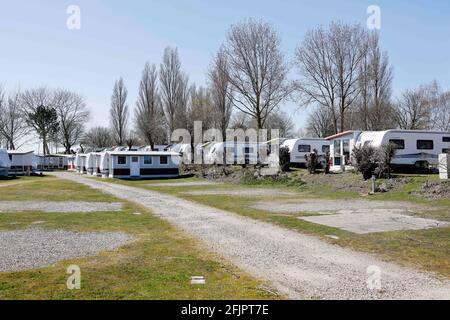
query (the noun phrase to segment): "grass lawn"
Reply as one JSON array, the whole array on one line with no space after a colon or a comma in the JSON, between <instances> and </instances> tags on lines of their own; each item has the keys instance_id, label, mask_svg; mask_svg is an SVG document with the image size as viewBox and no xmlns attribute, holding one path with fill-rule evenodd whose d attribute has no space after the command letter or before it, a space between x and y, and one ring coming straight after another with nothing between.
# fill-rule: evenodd
<instances>
[{"instance_id":1,"label":"grass lawn","mask_svg":"<svg viewBox=\"0 0 450 320\"><path fill-rule=\"evenodd\" d=\"M31 212L0 213L0 230L10 230L22 228L35 227L34 222L41 221L38 228L64 229L75 231L121 231L133 236L137 239L115 251L104 252L96 256L60 262L53 266L27 271L0 273L0 299L279 299L283 297L277 295L263 282L247 275L226 261L203 250L200 244L160 219L155 217L147 210L131 203L125 203L123 211L117 212L77 213L53 213ZM51 177L34 177L35 181L25 185L8 187L1 190L0 201L6 200L96 201L117 202L116 198L91 189L85 186ZM66 268L72 264L80 265L81 271L81 290L67 290L66 285L67 277ZM205 276L207 285L190 285L190 276ZM137 211L142 215L134 215Z\"/></svg>"},{"instance_id":2,"label":"grass lawn","mask_svg":"<svg viewBox=\"0 0 450 320\"><path fill-rule=\"evenodd\" d=\"M369 200L388 200L409 201L428 206L434 210L417 215L429 218L433 218L444 221L450 221L450 199L428 200L413 196L408 192L418 189L427 180L431 181L439 179L436 175L404 175L411 180L398 190L372 196L362 197L358 192L335 191L331 185L316 183L312 184L295 181L306 170L295 170L293 181L274 182L269 180L253 183L247 183L243 185L225 184L206 186L180 187L151 187L155 183L159 183L163 181L137 181L115 180L111 182L141 187L170 194L255 219L260 220L305 233L318 236L326 241L365 252L377 254L385 261L392 261L407 266L434 272L450 279L450 227L420 230L385 232L366 234L356 234L340 229L317 224L298 219L301 212L295 215L285 214L277 214L272 212L251 208L250 206L259 200L279 200L281 196L265 197L256 197L225 195L188 195L184 191L220 189L230 189L239 187L258 188L278 188L282 190L297 192L295 197L282 197L288 199L302 198L349 199L363 198ZM362 179L359 175L352 173L345 173L338 178L353 180ZM192 178L179 180L182 181L195 181L200 179ZM330 235L337 235L340 239L331 239ZM177 180L169 180L173 183Z\"/></svg>"}]
</instances>

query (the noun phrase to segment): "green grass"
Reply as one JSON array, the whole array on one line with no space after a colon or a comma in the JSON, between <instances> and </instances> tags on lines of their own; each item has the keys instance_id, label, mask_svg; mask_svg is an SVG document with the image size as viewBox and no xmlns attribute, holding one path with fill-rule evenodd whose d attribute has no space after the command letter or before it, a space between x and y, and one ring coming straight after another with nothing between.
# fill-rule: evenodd
<instances>
[{"instance_id":1,"label":"green grass","mask_svg":"<svg viewBox=\"0 0 450 320\"><path fill-rule=\"evenodd\" d=\"M402 265L434 272L450 279L450 227L421 230L386 232L359 235L340 229L313 223L298 219L298 216L308 214L300 212L296 214L278 214L271 212L252 208L251 205L260 200L268 201L279 200L280 196L266 197L250 197L226 195L190 195L185 193L187 187L152 187L148 181L119 181L113 182L134 186L141 187L174 195L182 198L239 214L251 218L267 222L307 234L317 236L325 241L360 251L379 255L383 260L396 262ZM340 199L352 199L363 198L369 200L390 200L407 201L424 205L434 210L418 213L419 216L439 219L445 221L450 221L450 199L429 200L411 195L411 191L419 189L426 180L432 181L437 179L437 175L404 175L412 180L399 190L372 196L363 197L356 192L335 191L331 185L319 184L314 185L295 182L305 170L296 170L291 181L274 181L270 179L238 185L234 184L224 184L212 186L203 186L189 187L188 190L203 190L237 188L276 188L283 191L295 192L295 196L282 198L289 199L307 198ZM359 175L352 173L342 174L342 179L354 180L361 179ZM329 235L339 236L338 240L330 238Z\"/></svg>"},{"instance_id":2,"label":"green grass","mask_svg":"<svg viewBox=\"0 0 450 320\"><path fill-rule=\"evenodd\" d=\"M18 212L0 214L0 230L9 230L32 227L73 230L81 232L98 231L118 231L127 233L135 237L134 241L114 251L100 253L96 256L59 262L53 266L28 271L0 273L0 299L275 299L284 298L268 290L265 282L252 278L229 263L203 249L200 244L160 219L155 217L145 208L126 202L122 212L70 213ZM49 177L41 178L30 184L12 187L0 194L0 200L32 200L79 201L119 201L113 197L72 182ZM82 279L81 290L67 290L66 285L67 278L66 269L72 263L80 266ZM206 285L191 285L189 281L191 276L201 275L206 277ZM32 224L37 221L44 222L38 225ZM142 215L133 215L137 212Z\"/></svg>"}]
</instances>

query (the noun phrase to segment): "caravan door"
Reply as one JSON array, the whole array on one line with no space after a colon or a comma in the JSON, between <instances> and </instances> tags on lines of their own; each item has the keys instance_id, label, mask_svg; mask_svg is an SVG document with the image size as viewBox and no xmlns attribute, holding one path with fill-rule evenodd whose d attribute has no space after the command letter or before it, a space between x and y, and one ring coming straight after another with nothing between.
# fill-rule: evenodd
<instances>
[{"instance_id":1,"label":"caravan door","mask_svg":"<svg viewBox=\"0 0 450 320\"><path fill-rule=\"evenodd\" d=\"M137 156L131 156L130 171L130 176L132 177L136 177L140 176L140 168L139 157Z\"/></svg>"}]
</instances>

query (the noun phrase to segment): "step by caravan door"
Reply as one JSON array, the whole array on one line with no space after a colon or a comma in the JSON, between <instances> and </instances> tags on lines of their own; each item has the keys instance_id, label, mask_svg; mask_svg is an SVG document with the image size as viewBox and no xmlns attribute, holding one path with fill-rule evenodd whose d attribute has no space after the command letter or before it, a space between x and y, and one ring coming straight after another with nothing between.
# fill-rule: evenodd
<instances>
[{"instance_id":1,"label":"step by caravan door","mask_svg":"<svg viewBox=\"0 0 450 320\"><path fill-rule=\"evenodd\" d=\"M137 156L131 156L130 171L130 176L132 177L136 177L140 176L140 168L139 157Z\"/></svg>"}]
</instances>

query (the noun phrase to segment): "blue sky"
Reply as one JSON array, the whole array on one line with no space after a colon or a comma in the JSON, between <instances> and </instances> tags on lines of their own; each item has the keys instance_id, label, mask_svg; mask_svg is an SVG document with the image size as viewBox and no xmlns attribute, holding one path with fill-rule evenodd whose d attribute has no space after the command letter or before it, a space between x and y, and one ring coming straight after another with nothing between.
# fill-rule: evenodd
<instances>
[{"instance_id":1,"label":"blue sky","mask_svg":"<svg viewBox=\"0 0 450 320\"><path fill-rule=\"evenodd\" d=\"M307 30L321 24L326 25L335 20L365 25L367 17L366 10L369 5L376 4L381 8L381 41L383 49L388 51L394 70L394 93L435 79L446 88L450 88L450 1L440 0L429 1L323 0L306 1L298 0L280 1L250 0L189 0L111 1L77 0L68 1L54 0L18 0L4 1L0 15L0 37L1 41L0 64L0 82L8 89L22 89L44 85L51 87L62 87L76 91L83 95L93 113L91 125L107 125L111 92L115 79L123 77L129 91L129 106L134 107L140 75L145 62L160 63L165 46L178 46L184 70L189 74L190 80L198 85L204 85L206 71L212 56L223 41L230 25L248 17L262 19L272 23L281 35L286 56L291 60L295 48ZM67 15L66 10L69 5L78 5L81 9L81 30L67 30L66 25ZM298 128L304 126L306 111L297 112L295 103L289 102L281 107L292 115Z\"/></svg>"}]
</instances>

